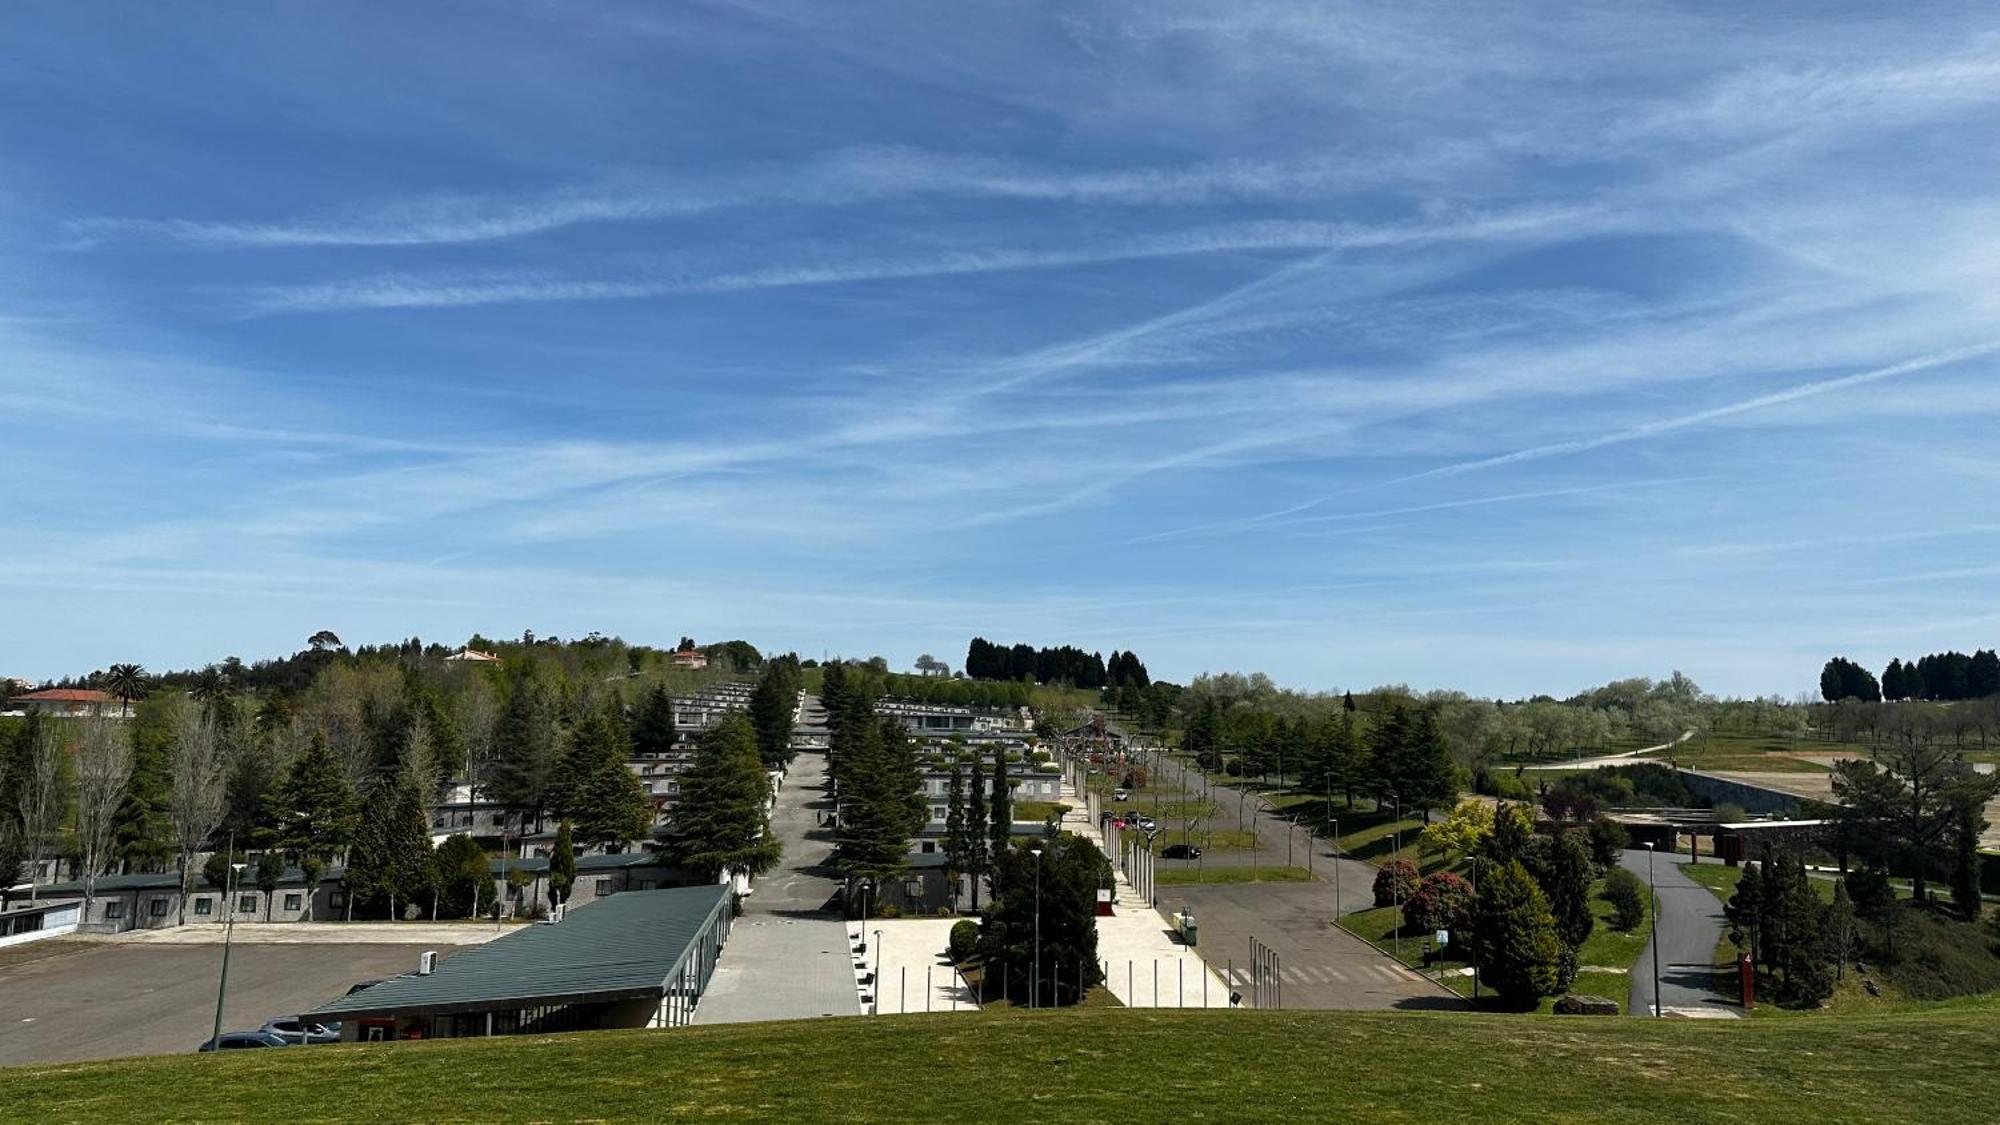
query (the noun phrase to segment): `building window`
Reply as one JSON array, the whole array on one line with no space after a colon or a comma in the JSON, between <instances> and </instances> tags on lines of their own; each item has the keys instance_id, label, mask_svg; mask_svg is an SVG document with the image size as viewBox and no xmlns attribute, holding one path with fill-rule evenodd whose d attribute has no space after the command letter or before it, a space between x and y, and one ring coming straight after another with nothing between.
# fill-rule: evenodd
<instances>
[{"instance_id":1,"label":"building window","mask_svg":"<svg viewBox=\"0 0 2000 1125\"><path fill-rule=\"evenodd\" d=\"M209 896L196 896L194 903L194 911L196 915L209 915L213 913L213 899Z\"/></svg>"},{"instance_id":2,"label":"building window","mask_svg":"<svg viewBox=\"0 0 2000 1125\"><path fill-rule=\"evenodd\" d=\"M151 917L158 918L167 916L170 900L165 897L155 897L150 900L149 910Z\"/></svg>"},{"instance_id":3,"label":"building window","mask_svg":"<svg viewBox=\"0 0 2000 1125\"><path fill-rule=\"evenodd\" d=\"M257 897L252 894L239 895L238 913L255 913L257 909Z\"/></svg>"},{"instance_id":4,"label":"building window","mask_svg":"<svg viewBox=\"0 0 2000 1125\"><path fill-rule=\"evenodd\" d=\"M346 906L346 896L344 891L336 889L330 892L328 905L331 910L339 911Z\"/></svg>"},{"instance_id":5,"label":"building window","mask_svg":"<svg viewBox=\"0 0 2000 1125\"><path fill-rule=\"evenodd\" d=\"M613 893L613 880L608 878L600 878L595 881L595 892L597 897L607 897Z\"/></svg>"},{"instance_id":6,"label":"building window","mask_svg":"<svg viewBox=\"0 0 2000 1125\"><path fill-rule=\"evenodd\" d=\"M920 850L922 854L934 854L937 850L937 844L933 841L922 841L920 845Z\"/></svg>"},{"instance_id":7,"label":"building window","mask_svg":"<svg viewBox=\"0 0 2000 1125\"><path fill-rule=\"evenodd\" d=\"M125 915L125 902L121 900L106 900L104 918L108 920L122 919Z\"/></svg>"},{"instance_id":8,"label":"building window","mask_svg":"<svg viewBox=\"0 0 2000 1125\"><path fill-rule=\"evenodd\" d=\"M284 910L289 911L298 911L302 909L303 897L302 893L286 893L284 900Z\"/></svg>"}]
</instances>

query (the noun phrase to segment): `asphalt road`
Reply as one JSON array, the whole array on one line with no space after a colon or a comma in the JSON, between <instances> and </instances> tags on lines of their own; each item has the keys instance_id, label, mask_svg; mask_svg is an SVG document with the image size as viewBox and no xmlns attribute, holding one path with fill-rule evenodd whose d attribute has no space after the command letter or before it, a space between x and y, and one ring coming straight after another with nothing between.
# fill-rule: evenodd
<instances>
[{"instance_id":1,"label":"asphalt road","mask_svg":"<svg viewBox=\"0 0 2000 1125\"><path fill-rule=\"evenodd\" d=\"M219 944L189 945L107 943L52 939L15 948L0 971L0 1066L194 1051L211 1033L222 948ZM232 949L224 1030L252 1029L272 1018L292 1015L344 994L353 983L413 971L422 948L434 948L447 957L457 946L335 944L238 944Z\"/></svg>"},{"instance_id":2,"label":"asphalt road","mask_svg":"<svg viewBox=\"0 0 2000 1125\"><path fill-rule=\"evenodd\" d=\"M1711 891L1687 877L1681 869L1689 857L1662 854L1654 858L1652 873L1658 896L1658 933L1633 967L1628 1013L1646 1016L1653 1011L1653 964L1657 943L1661 998L1666 1012L1739 1016L1739 1008L1715 990L1714 951L1727 926L1720 900ZM1649 853L1643 849L1628 849L1621 855L1620 866L1647 881Z\"/></svg>"},{"instance_id":3,"label":"asphalt road","mask_svg":"<svg viewBox=\"0 0 2000 1125\"><path fill-rule=\"evenodd\" d=\"M708 991L695 1012L694 1024L711 1024L861 1014L845 923L838 911L828 907L839 883L821 869L832 852L831 830L819 828L818 817L833 807L824 790L825 755L803 752L796 757L779 792L772 817L772 830L785 847L780 866L756 883L722 953Z\"/></svg>"},{"instance_id":4,"label":"asphalt road","mask_svg":"<svg viewBox=\"0 0 2000 1125\"><path fill-rule=\"evenodd\" d=\"M1333 924L1334 894L1331 884L1314 882L1212 885L1176 885L1159 887L1160 909L1168 913L1191 908L1198 925L1198 953L1248 998L1247 976L1250 942L1253 937L1280 957L1281 1007L1293 1009L1427 1009L1464 1010L1467 1005L1448 989L1403 966Z\"/></svg>"}]
</instances>

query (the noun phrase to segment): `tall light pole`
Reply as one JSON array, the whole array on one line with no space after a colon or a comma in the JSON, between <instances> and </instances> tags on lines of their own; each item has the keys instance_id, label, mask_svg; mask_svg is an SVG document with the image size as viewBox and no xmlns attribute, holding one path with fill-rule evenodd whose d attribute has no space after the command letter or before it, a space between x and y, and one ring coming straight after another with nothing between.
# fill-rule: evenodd
<instances>
[{"instance_id":1,"label":"tall light pole","mask_svg":"<svg viewBox=\"0 0 2000 1125\"><path fill-rule=\"evenodd\" d=\"M873 1014L880 1015L880 1010L882 993L885 986L885 979L883 973L883 955L882 932L879 928L874 931L875 939L874 1007Z\"/></svg>"},{"instance_id":2,"label":"tall light pole","mask_svg":"<svg viewBox=\"0 0 2000 1125\"><path fill-rule=\"evenodd\" d=\"M1332 830L1334 868L1336 888L1335 921L1339 921L1342 915L1341 892L1341 863L1342 857L1338 839L1339 835L1337 818L1332 818L1329 812L1329 818ZM1329 794L1329 808L1331 803Z\"/></svg>"},{"instance_id":3,"label":"tall light pole","mask_svg":"<svg viewBox=\"0 0 2000 1125\"><path fill-rule=\"evenodd\" d=\"M1035 872L1033 926L1033 977L1030 1002L1031 1009L1039 1006L1040 977L1039 972L1041 941L1039 919L1040 897L1040 862L1043 852L1042 847L1038 844L1030 848L1034 861Z\"/></svg>"},{"instance_id":4,"label":"tall light pole","mask_svg":"<svg viewBox=\"0 0 2000 1125\"><path fill-rule=\"evenodd\" d=\"M1655 846L1651 841L1644 844L1648 852L1648 880L1651 899L1651 942L1653 953L1652 963L1654 1016L1658 1018L1662 1016L1662 998L1660 994L1658 927L1658 901L1654 867Z\"/></svg>"},{"instance_id":5,"label":"tall light pole","mask_svg":"<svg viewBox=\"0 0 2000 1125\"><path fill-rule=\"evenodd\" d=\"M226 855L233 861L228 864L228 873L225 878L225 940L218 986L218 994L211 1039L211 1050L218 1049L223 1015L235 909L234 897L236 880L247 865L234 862L233 832L229 835Z\"/></svg>"}]
</instances>

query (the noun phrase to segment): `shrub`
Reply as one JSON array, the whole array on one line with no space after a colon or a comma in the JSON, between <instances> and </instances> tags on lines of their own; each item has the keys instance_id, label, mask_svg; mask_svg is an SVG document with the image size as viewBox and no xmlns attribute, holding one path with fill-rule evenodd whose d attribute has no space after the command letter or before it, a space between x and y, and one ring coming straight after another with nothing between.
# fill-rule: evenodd
<instances>
[{"instance_id":1,"label":"shrub","mask_svg":"<svg viewBox=\"0 0 2000 1125\"><path fill-rule=\"evenodd\" d=\"M1413 897L1419 886L1417 869L1408 860L1394 859L1379 868L1373 883L1374 902L1377 907L1390 906Z\"/></svg>"},{"instance_id":2,"label":"shrub","mask_svg":"<svg viewBox=\"0 0 2000 1125\"><path fill-rule=\"evenodd\" d=\"M1600 819L1591 824L1588 830L1588 841L1593 859L1599 867L1609 869L1616 866L1622 852L1630 846L1629 834L1623 826L1610 820Z\"/></svg>"},{"instance_id":3,"label":"shrub","mask_svg":"<svg viewBox=\"0 0 2000 1125\"><path fill-rule=\"evenodd\" d=\"M1465 879L1451 872L1441 872L1425 878L1403 905L1403 915L1406 925L1426 933L1442 929L1457 933L1469 921L1474 897L1473 888Z\"/></svg>"},{"instance_id":4,"label":"shrub","mask_svg":"<svg viewBox=\"0 0 2000 1125\"><path fill-rule=\"evenodd\" d=\"M902 908L895 904L883 904L875 913L877 917L887 919L900 918L903 913Z\"/></svg>"},{"instance_id":5,"label":"shrub","mask_svg":"<svg viewBox=\"0 0 2000 1125\"><path fill-rule=\"evenodd\" d=\"M1599 896L1614 907L1613 928L1622 931L1629 931L1635 928L1644 917L1645 887L1635 875L1621 867L1613 867L1606 874L1604 887Z\"/></svg>"},{"instance_id":6,"label":"shrub","mask_svg":"<svg viewBox=\"0 0 2000 1125\"><path fill-rule=\"evenodd\" d=\"M975 951L979 936L979 925L971 920L962 920L954 925L949 933L948 952L952 962L962 964L970 959Z\"/></svg>"}]
</instances>

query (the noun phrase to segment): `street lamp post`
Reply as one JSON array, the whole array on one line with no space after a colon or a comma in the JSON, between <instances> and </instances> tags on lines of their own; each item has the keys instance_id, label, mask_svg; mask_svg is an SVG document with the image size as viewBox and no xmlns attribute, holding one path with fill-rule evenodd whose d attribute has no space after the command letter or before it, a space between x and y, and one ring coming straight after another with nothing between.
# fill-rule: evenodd
<instances>
[{"instance_id":1,"label":"street lamp post","mask_svg":"<svg viewBox=\"0 0 2000 1125\"><path fill-rule=\"evenodd\" d=\"M218 1049L223 1016L235 910L234 896L236 881L247 864L229 862L225 885L224 907L225 911L225 940L218 985L218 995L212 1030L211 1049ZM228 855L233 859L233 832L228 839Z\"/></svg>"},{"instance_id":2,"label":"street lamp post","mask_svg":"<svg viewBox=\"0 0 2000 1125\"><path fill-rule=\"evenodd\" d=\"M1654 865L1655 846L1651 841L1644 844L1648 854L1648 877L1651 912L1651 929L1653 993L1653 1010L1656 1018L1661 1017L1663 1008L1660 987L1658 929L1658 901Z\"/></svg>"},{"instance_id":3,"label":"street lamp post","mask_svg":"<svg viewBox=\"0 0 2000 1125\"><path fill-rule=\"evenodd\" d=\"M1400 878L1392 872L1391 880L1392 888L1392 898L1397 911L1395 928L1392 932L1396 957L1400 962L1400 931L1402 927L1400 907ZM1397 826L1392 835L1392 865L1400 860L1400 796L1394 797L1396 821Z\"/></svg>"},{"instance_id":4,"label":"street lamp post","mask_svg":"<svg viewBox=\"0 0 2000 1125\"><path fill-rule=\"evenodd\" d=\"M1331 802L1329 793L1329 820L1331 825L1336 889L1335 920L1339 921L1342 915L1341 892L1341 852L1338 840L1339 836L1337 818L1332 818L1330 810Z\"/></svg>"},{"instance_id":5,"label":"street lamp post","mask_svg":"<svg viewBox=\"0 0 2000 1125\"><path fill-rule=\"evenodd\" d=\"M879 928L874 931L875 941L875 969L873 985L874 989L874 1014L880 1014L882 992L885 985L885 979L883 975L883 955L882 932Z\"/></svg>"},{"instance_id":6,"label":"street lamp post","mask_svg":"<svg viewBox=\"0 0 2000 1125\"><path fill-rule=\"evenodd\" d=\"M1039 1007L1040 978L1039 973L1041 942L1039 918L1040 900L1040 860L1044 850L1038 845L1030 849L1035 862L1035 895L1033 919L1033 980L1031 986L1030 1008Z\"/></svg>"}]
</instances>

